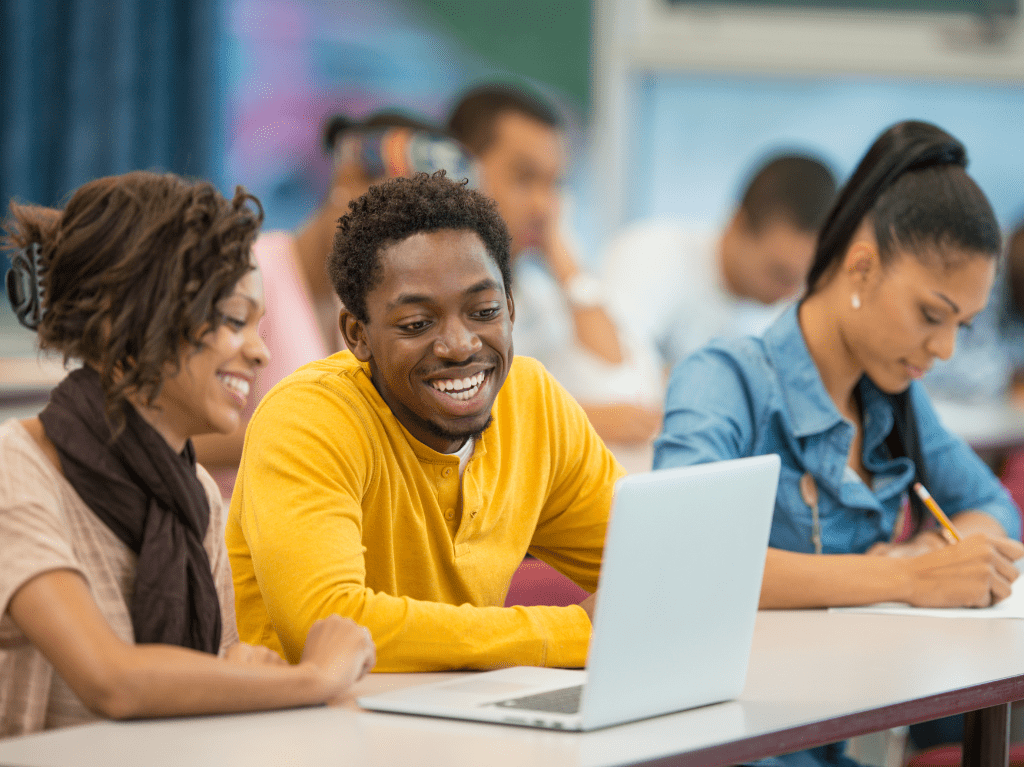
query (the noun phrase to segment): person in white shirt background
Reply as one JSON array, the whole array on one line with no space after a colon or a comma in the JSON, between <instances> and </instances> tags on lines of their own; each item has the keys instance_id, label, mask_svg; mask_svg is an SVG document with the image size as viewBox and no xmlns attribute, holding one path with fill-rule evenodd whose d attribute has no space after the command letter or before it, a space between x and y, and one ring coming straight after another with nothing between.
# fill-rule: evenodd
<instances>
[{"instance_id":1,"label":"person in white shirt background","mask_svg":"<svg viewBox=\"0 0 1024 767\"><path fill-rule=\"evenodd\" d=\"M746 183L739 204L724 228L716 231L679 220L646 220L627 227L612 241L603 258L603 287L610 309L632 333L654 348L667 370L712 339L721 336L760 335L803 286L813 256L817 232L835 195L836 181L831 170L822 161L802 154L781 154L759 164Z\"/></svg>"}]
</instances>

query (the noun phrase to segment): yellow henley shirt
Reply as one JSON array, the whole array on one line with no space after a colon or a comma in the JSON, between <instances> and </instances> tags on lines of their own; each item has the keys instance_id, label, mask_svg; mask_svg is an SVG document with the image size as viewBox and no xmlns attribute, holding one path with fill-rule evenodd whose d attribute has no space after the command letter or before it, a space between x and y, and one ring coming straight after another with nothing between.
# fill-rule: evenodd
<instances>
[{"instance_id":1,"label":"yellow henley shirt","mask_svg":"<svg viewBox=\"0 0 1024 767\"><path fill-rule=\"evenodd\" d=\"M581 408L535 359L516 357L493 406L493 422L477 442L460 486L458 456L438 453L419 442L398 422L372 385L368 368L346 351L302 367L271 390L256 410L248 430L225 535L234 577L239 634L242 641L266 645L297 663L312 622L335 612L368 627L378 648L378 670L395 672L530 665L583 667L592 626L581 607L502 607L511 578L527 551L550 564L590 592L596 588L614 482L625 473L593 430Z\"/></svg>"}]
</instances>

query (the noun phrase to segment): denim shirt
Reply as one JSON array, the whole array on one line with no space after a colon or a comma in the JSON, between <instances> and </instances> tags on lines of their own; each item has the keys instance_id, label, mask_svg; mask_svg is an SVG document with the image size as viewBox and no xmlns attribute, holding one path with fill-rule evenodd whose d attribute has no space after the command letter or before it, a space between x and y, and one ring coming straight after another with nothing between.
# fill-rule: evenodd
<instances>
[{"instance_id":1,"label":"denim shirt","mask_svg":"<svg viewBox=\"0 0 1024 767\"><path fill-rule=\"evenodd\" d=\"M855 428L842 417L826 391L802 335L795 305L782 314L762 337L716 340L676 366L670 379L663 430L655 444L654 469L777 452L782 466L769 546L792 551L812 553L811 510L800 494L799 481L809 471L817 486L823 553L862 553L875 543L890 541L914 472L911 458L891 458L885 440L895 423L891 402L865 375L857 385L863 414L863 464L873 478L870 488L846 464ZM969 509L984 511L999 521L1010 537L1020 538L1020 517L1010 497L989 469L961 439L947 431L941 424L921 383L912 381L909 394L918 429L928 488L939 505L950 515Z\"/></svg>"}]
</instances>

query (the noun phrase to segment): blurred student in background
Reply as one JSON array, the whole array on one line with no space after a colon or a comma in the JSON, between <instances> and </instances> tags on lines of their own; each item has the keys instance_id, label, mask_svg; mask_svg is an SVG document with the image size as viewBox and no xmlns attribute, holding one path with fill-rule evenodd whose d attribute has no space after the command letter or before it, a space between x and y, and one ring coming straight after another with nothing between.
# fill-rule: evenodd
<instances>
[{"instance_id":1,"label":"blurred student in background","mask_svg":"<svg viewBox=\"0 0 1024 767\"><path fill-rule=\"evenodd\" d=\"M608 443L648 443L660 423L661 386L650 382L657 364L624 336L606 309L599 281L582 267L560 229L562 185L567 163L566 139L562 119L555 108L534 95L512 86L497 84L478 87L461 96L450 115L447 126L450 134L466 146L478 162L481 190L495 200L512 236L513 282L517 315L514 331L515 353L537 358L580 403L600 436Z\"/></svg>"},{"instance_id":2,"label":"blurred student in background","mask_svg":"<svg viewBox=\"0 0 1024 767\"><path fill-rule=\"evenodd\" d=\"M638 336L655 348L664 366L669 368L717 336L761 335L788 300L801 290L813 257L817 232L834 197L836 184L832 171L820 161L806 155L778 155L759 165L745 185L741 200L723 231L700 230L677 221L642 222L629 227L614 240L603 260L603 283L614 312Z\"/></svg>"},{"instance_id":3,"label":"blurred student in background","mask_svg":"<svg viewBox=\"0 0 1024 767\"><path fill-rule=\"evenodd\" d=\"M370 186L385 179L444 169L456 178L472 176L471 161L459 145L427 122L397 111L384 111L358 122L339 115L329 118L324 127L324 147L333 159L332 185L321 207L295 232L277 231L260 234L253 251L266 285L266 315L259 329L271 353L271 361L257 378L241 428L229 434L208 435L195 440L199 459L211 469L225 497L230 497L242 450L245 427L256 405L276 383L302 365L329 356L345 347L337 324L341 306L327 276L325 262L332 245L338 219L347 213L350 202L364 194Z\"/></svg>"},{"instance_id":4,"label":"blurred student in background","mask_svg":"<svg viewBox=\"0 0 1024 767\"><path fill-rule=\"evenodd\" d=\"M201 433L237 431L255 372L267 362L267 350L256 329L263 312L262 285L250 253L262 216L258 202L241 188L227 201L210 183L185 181L173 175L137 172L89 182L74 193L63 211L12 203L4 245L14 265L7 277L8 292L19 320L37 333L40 346L83 364L58 385L39 417L6 421L0 432L0 737L81 723L100 716L120 718L242 711L321 703L339 696L374 664L374 648L366 630L336 615L315 625L306 635L301 663L291 667L271 651L238 643L230 569L224 543L225 511L213 480L196 461L191 439Z\"/></svg>"}]
</instances>

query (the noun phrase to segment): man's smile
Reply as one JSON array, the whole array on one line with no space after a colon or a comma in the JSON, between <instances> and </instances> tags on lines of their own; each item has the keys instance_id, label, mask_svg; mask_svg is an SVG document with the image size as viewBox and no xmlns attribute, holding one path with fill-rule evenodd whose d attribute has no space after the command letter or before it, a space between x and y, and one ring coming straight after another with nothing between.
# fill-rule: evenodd
<instances>
[{"instance_id":1,"label":"man's smile","mask_svg":"<svg viewBox=\"0 0 1024 767\"><path fill-rule=\"evenodd\" d=\"M487 376L486 372L482 371L474 375L462 378L454 378L436 379L428 382L433 388L457 400L469 400L478 393Z\"/></svg>"}]
</instances>

